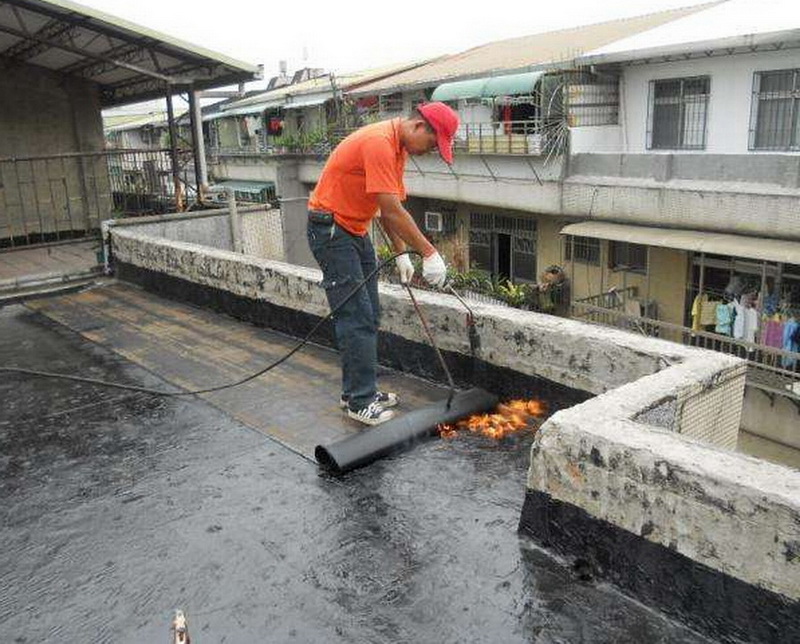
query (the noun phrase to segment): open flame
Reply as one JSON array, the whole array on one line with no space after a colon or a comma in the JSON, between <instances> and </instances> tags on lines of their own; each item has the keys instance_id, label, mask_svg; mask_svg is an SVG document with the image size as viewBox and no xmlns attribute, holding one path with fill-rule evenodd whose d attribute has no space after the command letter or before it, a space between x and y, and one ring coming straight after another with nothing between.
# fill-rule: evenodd
<instances>
[{"instance_id":1,"label":"open flame","mask_svg":"<svg viewBox=\"0 0 800 644\"><path fill-rule=\"evenodd\" d=\"M447 439L455 437L459 431L468 431L486 436L498 440L511 434L516 433L529 429L535 430L538 426L536 421L544 416L546 412L546 404L539 400L521 400L517 399L498 404L493 413L477 414L461 420L454 424L441 424L437 426L441 437Z\"/></svg>"}]
</instances>

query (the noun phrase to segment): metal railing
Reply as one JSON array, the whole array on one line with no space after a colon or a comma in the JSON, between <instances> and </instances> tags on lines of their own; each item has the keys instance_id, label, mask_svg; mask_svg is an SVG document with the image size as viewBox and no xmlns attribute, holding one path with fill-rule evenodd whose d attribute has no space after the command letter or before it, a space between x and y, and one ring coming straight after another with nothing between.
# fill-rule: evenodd
<instances>
[{"instance_id":1,"label":"metal railing","mask_svg":"<svg viewBox=\"0 0 800 644\"><path fill-rule=\"evenodd\" d=\"M568 135L564 119L533 119L514 121L501 121L464 124L462 130L457 136L454 147L457 152L469 154L547 156L559 153L565 149ZM228 156L299 154L327 155L345 136L359 128L332 127L320 131L254 138L237 146L215 146L208 148L211 157Z\"/></svg>"},{"instance_id":2,"label":"metal railing","mask_svg":"<svg viewBox=\"0 0 800 644\"><path fill-rule=\"evenodd\" d=\"M456 139L455 150L469 154L492 154L542 156L559 152L564 149L567 139L568 131L562 119L532 119L516 121L499 121L480 123L468 123L463 125L463 135Z\"/></svg>"},{"instance_id":3,"label":"metal railing","mask_svg":"<svg viewBox=\"0 0 800 644\"><path fill-rule=\"evenodd\" d=\"M576 301L572 303L571 317L593 323L630 330L652 337L656 337L685 345L707 349L740 357L748 362L747 383L772 395L778 395L800 401L800 353L793 352L709 332L691 329L680 325L643 317L631 316L617 309L606 308L582 301Z\"/></svg>"},{"instance_id":4,"label":"metal railing","mask_svg":"<svg viewBox=\"0 0 800 644\"><path fill-rule=\"evenodd\" d=\"M575 304L584 304L612 310L624 310L626 300L630 298L635 298L637 294L637 287L633 286L629 286L622 289L613 288L608 291L576 300Z\"/></svg>"},{"instance_id":5,"label":"metal railing","mask_svg":"<svg viewBox=\"0 0 800 644\"><path fill-rule=\"evenodd\" d=\"M93 152L17 157L0 157L0 248L85 238L96 233L102 220L118 215L157 214L176 210L176 191L169 150L130 150L124 149ZM193 183L188 175L188 163L183 163L182 181L178 192L188 193ZM189 160L191 152L181 151L178 158Z\"/></svg>"}]
</instances>

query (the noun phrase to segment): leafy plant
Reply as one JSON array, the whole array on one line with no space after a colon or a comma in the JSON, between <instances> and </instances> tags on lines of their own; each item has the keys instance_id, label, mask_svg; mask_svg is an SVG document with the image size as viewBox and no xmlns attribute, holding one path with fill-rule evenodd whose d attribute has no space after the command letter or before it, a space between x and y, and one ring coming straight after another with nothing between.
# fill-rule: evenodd
<instances>
[{"instance_id":1,"label":"leafy plant","mask_svg":"<svg viewBox=\"0 0 800 644\"><path fill-rule=\"evenodd\" d=\"M532 287L526 284L515 284L510 281L507 281L503 284L496 285L495 294L497 297L511 306L517 308L528 308L531 297L531 293Z\"/></svg>"}]
</instances>

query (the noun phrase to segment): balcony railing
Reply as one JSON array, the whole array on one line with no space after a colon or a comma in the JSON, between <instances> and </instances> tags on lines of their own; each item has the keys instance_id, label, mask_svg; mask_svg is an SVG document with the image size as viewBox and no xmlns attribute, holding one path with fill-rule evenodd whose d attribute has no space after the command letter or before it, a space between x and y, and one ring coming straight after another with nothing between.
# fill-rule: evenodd
<instances>
[{"instance_id":1,"label":"balcony railing","mask_svg":"<svg viewBox=\"0 0 800 644\"><path fill-rule=\"evenodd\" d=\"M620 310L590 304L585 301L574 301L572 305L572 318L614 327L627 329L652 337L657 337L689 346L694 346L736 356L745 359L748 363L747 383L751 386L759 389L770 395L777 395L795 400L800 408L800 354L704 331L696 331L683 326L648 318L629 315Z\"/></svg>"},{"instance_id":2,"label":"balcony railing","mask_svg":"<svg viewBox=\"0 0 800 644\"><path fill-rule=\"evenodd\" d=\"M463 137L457 138L455 147L456 151L469 154L501 155L519 155L540 156L553 154L562 151L566 145L567 130L563 121L551 119L533 119L516 121L500 121L481 123L468 123L463 125Z\"/></svg>"},{"instance_id":3,"label":"balcony railing","mask_svg":"<svg viewBox=\"0 0 800 644\"><path fill-rule=\"evenodd\" d=\"M454 146L455 151L464 154L499 155L550 156L562 152L566 146L568 131L563 121L555 119L532 119L534 120L505 121L464 124L456 139ZM347 128L332 128L310 132L256 138L237 146L215 146L208 148L211 157L296 154L325 156L346 136L358 128Z\"/></svg>"},{"instance_id":4,"label":"balcony railing","mask_svg":"<svg viewBox=\"0 0 800 644\"><path fill-rule=\"evenodd\" d=\"M99 229L100 222L116 214L131 215L169 212L176 209L175 187L169 150L109 150L96 152L0 158L0 247L11 247L90 236ZM185 169L180 191L184 192L193 184ZM189 153L181 152L179 156L188 158Z\"/></svg>"}]
</instances>

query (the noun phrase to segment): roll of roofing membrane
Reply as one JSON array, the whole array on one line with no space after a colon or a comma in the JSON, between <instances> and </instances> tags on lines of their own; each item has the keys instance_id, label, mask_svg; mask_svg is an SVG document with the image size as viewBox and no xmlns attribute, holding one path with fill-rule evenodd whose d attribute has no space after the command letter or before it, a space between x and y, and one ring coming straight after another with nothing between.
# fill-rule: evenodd
<instances>
[{"instance_id":1,"label":"roll of roofing membrane","mask_svg":"<svg viewBox=\"0 0 800 644\"><path fill-rule=\"evenodd\" d=\"M336 473L343 473L369 464L385 456L407 449L421 440L436 433L438 424L450 424L471 415L488 411L494 408L498 402L498 397L478 387L455 393L448 409L446 400L434 403L423 408L407 412L384 423L327 446L320 445L315 448L315 457L321 467Z\"/></svg>"}]
</instances>

